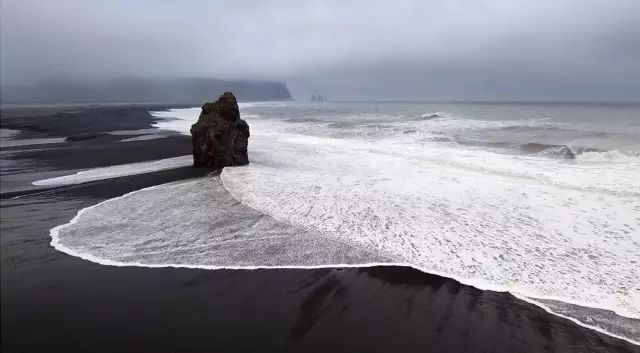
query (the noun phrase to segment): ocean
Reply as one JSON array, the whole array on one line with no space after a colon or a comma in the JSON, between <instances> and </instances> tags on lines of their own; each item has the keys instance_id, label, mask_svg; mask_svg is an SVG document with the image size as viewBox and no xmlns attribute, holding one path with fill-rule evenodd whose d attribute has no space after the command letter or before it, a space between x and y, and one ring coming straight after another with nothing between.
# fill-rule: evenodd
<instances>
[{"instance_id":1,"label":"ocean","mask_svg":"<svg viewBox=\"0 0 640 353\"><path fill-rule=\"evenodd\" d=\"M408 266L485 290L506 292L575 323L640 345L640 105L623 104L453 103L392 102L322 103L269 102L241 104L241 116L250 124L249 166L225 168L219 176L179 181L138 190L81 210L72 221L52 229L53 244L59 250L100 263L121 266L213 268L305 268L392 265ZM200 108L185 108L151 112L159 120L154 127L189 135L189 127L197 118ZM136 174L125 166L69 176L71 183L108 176ZM191 163L188 158L160 161L143 170L165 169ZM66 182L62 180L38 181L40 186Z\"/></svg>"}]
</instances>

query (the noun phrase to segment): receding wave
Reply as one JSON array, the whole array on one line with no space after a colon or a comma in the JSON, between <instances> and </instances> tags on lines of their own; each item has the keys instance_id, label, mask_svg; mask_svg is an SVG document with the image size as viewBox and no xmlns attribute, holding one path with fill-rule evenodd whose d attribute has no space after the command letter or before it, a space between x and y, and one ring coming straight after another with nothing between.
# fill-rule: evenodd
<instances>
[{"instance_id":1,"label":"receding wave","mask_svg":"<svg viewBox=\"0 0 640 353\"><path fill-rule=\"evenodd\" d=\"M321 232L308 230L280 222L271 217L241 203L226 191L217 175L150 187L123 195L81 210L69 223L51 229L52 245L59 250L101 264L118 266L183 267L212 269L221 268L322 267L345 265L356 265L370 262L389 263L389 258L375 249L367 249L326 235Z\"/></svg>"}]
</instances>

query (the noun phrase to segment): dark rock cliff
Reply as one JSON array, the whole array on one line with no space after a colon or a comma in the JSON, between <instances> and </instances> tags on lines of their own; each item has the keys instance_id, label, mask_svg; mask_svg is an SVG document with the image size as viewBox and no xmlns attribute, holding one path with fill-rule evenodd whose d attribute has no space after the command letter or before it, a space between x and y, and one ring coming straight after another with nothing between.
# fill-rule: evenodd
<instances>
[{"instance_id":1,"label":"dark rock cliff","mask_svg":"<svg viewBox=\"0 0 640 353\"><path fill-rule=\"evenodd\" d=\"M231 92L226 92L214 103L208 102L203 105L198 121L192 126L190 131L192 136L194 167L220 168L225 166L244 165L249 163L247 151L249 134L249 125L241 119L236 98Z\"/></svg>"}]
</instances>

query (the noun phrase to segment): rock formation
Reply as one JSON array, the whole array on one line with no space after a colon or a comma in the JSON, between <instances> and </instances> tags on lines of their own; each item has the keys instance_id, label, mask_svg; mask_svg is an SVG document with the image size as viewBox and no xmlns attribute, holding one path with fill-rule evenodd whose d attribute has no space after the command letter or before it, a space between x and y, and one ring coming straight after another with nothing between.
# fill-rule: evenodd
<instances>
[{"instance_id":1,"label":"rock formation","mask_svg":"<svg viewBox=\"0 0 640 353\"><path fill-rule=\"evenodd\" d=\"M325 96L313 94L311 98L311 102L328 102L327 96Z\"/></svg>"},{"instance_id":2,"label":"rock formation","mask_svg":"<svg viewBox=\"0 0 640 353\"><path fill-rule=\"evenodd\" d=\"M247 151L249 134L249 125L241 119L236 98L231 92L226 92L214 103L208 102L202 106L202 110L197 122L193 124L190 130L192 137L194 167L220 168L225 166L244 165L249 163Z\"/></svg>"}]
</instances>

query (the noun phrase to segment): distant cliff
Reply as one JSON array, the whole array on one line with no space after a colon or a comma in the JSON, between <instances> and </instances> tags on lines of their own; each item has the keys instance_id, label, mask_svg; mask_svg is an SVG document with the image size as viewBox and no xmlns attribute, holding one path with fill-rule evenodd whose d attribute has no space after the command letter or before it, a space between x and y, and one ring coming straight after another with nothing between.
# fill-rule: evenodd
<instances>
[{"instance_id":1,"label":"distant cliff","mask_svg":"<svg viewBox=\"0 0 640 353\"><path fill-rule=\"evenodd\" d=\"M218 96L226 91L233 91L239 101L261 101L288 100L293 99L284 82L269 81L200 79L124 79L96 82L82 81L48 81L37 85L23 86L3 86L1 91L2 95L2 103L55 103L59 104L72 103L154 103L199 104Z\"/></svg>"}]
</instances>

